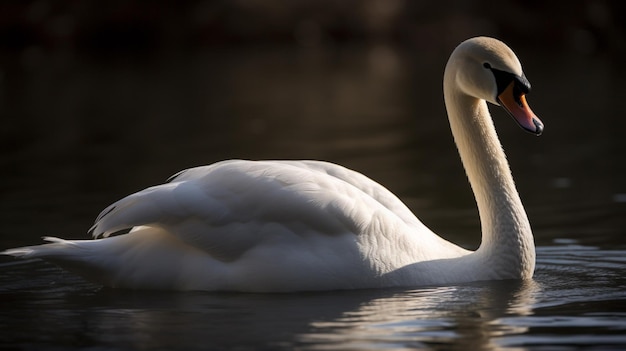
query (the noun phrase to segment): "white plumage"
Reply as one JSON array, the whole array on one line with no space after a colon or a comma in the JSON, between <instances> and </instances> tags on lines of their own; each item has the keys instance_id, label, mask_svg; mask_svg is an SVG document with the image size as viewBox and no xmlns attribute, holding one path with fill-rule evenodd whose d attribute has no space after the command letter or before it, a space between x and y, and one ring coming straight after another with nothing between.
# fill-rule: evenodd
<instances>
[{"instance_id":1,"label":"white plumage","mask_svg":"<svg viewBox=\"0 0 626 351\"><path fill-rule=\"evenodd\" d=\"M502 88L482 60L488 60L490 67L507 72L511 77L505 84L519 84L516 78L523 77L519 63L508 47L495 39L475 38L462 43L454 52L445 71L446 102L453 132L476 196L483 224L483 243L477 252L465 250L441 238L426 228L399 199L384 187L363 175L335 164L317 161L254 161L232 160L186 170L172 177L168 183L146 189L122 199L103 210L90 231L96 240L71 241L48 237L49 244L6 250L3 254L29 258L43 258L107 286L140 289L258 291L264 292L369 288L457 283L485 279L530 278L534 267L534 250L530 228L488 113L485 100L502 104L519 122L520 114L511 110L500 95ZM474 83L469 91L457 82L466 74L459 70L475 64L479 66L478 74L467 68ZM543 126L533 121L535 130L520 122L529 131L539 134ZM129 229L129 233L113 236L109 235Z\"/></svg>"}]
</instances>

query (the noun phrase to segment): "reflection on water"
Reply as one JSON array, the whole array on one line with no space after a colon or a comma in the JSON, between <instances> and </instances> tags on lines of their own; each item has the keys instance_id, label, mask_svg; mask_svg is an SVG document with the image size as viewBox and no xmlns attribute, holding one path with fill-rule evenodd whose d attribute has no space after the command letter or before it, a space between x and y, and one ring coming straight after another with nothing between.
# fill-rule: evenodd
<instances>
[{"instance_id":1,"label":"reflection on water","mask_svg":"<svg viewBox=\"0 0 626 351\"><path fill-rule=\"evenodd\" d=\"M301 336L300 341L316 343L329 343L355 349L365 349L373 345L386 344L391 348L401 345L417 347L440 344L457 344L472 350L490 349L496 346L495 341L497 336L522 334L528 331L528 327L509 325L498 322L499 318L507 316L524 316L530 314L533 295L538 286L533 282L521 283L517 282L500 282L472 286L428 288L411 291L404 291L388 296L373 299L360 305L356 310L342 313L341 317L332 320L312 323L315 328L314 332Z\"/></svg>"},{"instance_id":2,"label":"reflection on water","mask_svg":"<svg viewBox=\"0 0 626 351\"><path fill-rule=\"evenodd\" d=\"M57 51L25 67L5 56L0 74L0 113L5 119L0 134L0 248L38 243L43 234L83 239L96 214L108 204L129 193L160 182L180 169L228 158L313 158L340 163L365 173L398 193L426 224L462 246L477 247L479 226L474 202L449 132L441 94L441 75L447 57L437 52L409 52L385 46L312 51L279 49L193 53L183 56L162 56L151 60L128 58L104 62ZM526 136L501 110L491 109L535 232L539 252L536 280L528 283L502 282L414 289L277 295L133 292L102 289L44 263L15 261L0 256L0 345L30 349L196 349L237 347L244 349L373 349L432 348L484 349L571 346L626 347L626 327L624 203L626 169L619 160L626 150L621 132L624 128L624 72L601 57L567 57L518 50L534 88L528 100L547 126L541 138Z\"/></svg>"},{"instance_id":3,"label":"reflection on water","mask_svg":"<svg viewBox=\"0 0 626 351\"><path fill-rule=\"evenodd\" d=\"M521 348L546 347L552 345L571 346L626 347L626 310L624 288L626 280L622 273L626 267L625 251L600 250L590 247L561 245L539 249L538 275L534 281L524 282L507 281L477 283L459 286L285 294L264 294L137 292L99 288L47 264L35 261L0 266L2 345L30 349L73 349L97 347L107 349L195 349L218 348L265 349L396 349L441 347L447 349L493 350L502 347Z\"/></svg>"}]
</instances>

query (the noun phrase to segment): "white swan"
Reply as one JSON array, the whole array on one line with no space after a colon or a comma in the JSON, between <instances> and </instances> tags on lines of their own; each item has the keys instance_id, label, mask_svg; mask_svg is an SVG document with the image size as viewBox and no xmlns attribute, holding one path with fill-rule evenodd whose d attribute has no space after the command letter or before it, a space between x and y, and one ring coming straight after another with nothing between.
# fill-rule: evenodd
<instances>
[{"instance_id":1,"label":"white swan","mask_svg":"<svg viewBox=\"0 0 626 351\"><path fill-rule=\"evenodd\" d=\"M539 136L544 126L528 107L524 96L530 89L516 55L504 44L493 38L479 37L464 41L454 50L445 69L444 96L452 132L478 204L482 228L482 242L477 252L468 251L439 237L421 223L401 201L384 187L363 175L335 164L316 161L225 161L180 172L164 184L135 193L111 205L100 214L90 232L96 240L72 241L47 237L48 244L5 250L2 254L20 257L45 259L107 286L140 289L256 291L265 292L370 288L448 284L497 279L528 279L532 277L535 263L534 243L529 222L519 197L485 101L503 106L524 129ZM114 236L110 234L130 228L130 233Z\"/></svg>"}]
</instances>

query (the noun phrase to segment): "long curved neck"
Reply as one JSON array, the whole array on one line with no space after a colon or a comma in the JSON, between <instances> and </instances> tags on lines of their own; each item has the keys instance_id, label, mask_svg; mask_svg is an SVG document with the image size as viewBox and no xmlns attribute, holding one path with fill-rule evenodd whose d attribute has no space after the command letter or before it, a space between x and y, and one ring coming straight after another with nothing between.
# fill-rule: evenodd
<instances>
[{"instance_id":1,"label":"long curved neck","mask_svg":"<svg viewBox=\"0 0 626 351\"><path fill-rule=\"evenodd\" d=\"M535 262L534 242L529 222L513 180L507 160L497 135L485 101L468 95L459 90L454 80L455 72L450 70L450 64L444 77L444 96L452 133L477 202L482 228L482 241L479 249L472 255L486 266L490 278L529 278L533 274Z\"/></svg>"}]
</instances>

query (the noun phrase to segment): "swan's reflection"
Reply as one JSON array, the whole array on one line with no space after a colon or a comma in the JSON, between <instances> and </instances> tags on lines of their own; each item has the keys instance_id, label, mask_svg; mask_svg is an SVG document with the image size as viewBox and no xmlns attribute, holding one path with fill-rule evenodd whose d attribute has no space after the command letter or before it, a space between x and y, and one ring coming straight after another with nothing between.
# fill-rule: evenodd
<instances>
[{"instance_id":1,"label":"swan's reflection","mask_svg":"<svg viewBox=\"0 0 626 351\"><path fill-rule=\"evenodd\" d=\"M498 348L499 337L522 334L527 331L526 327L507 323L510 317L530 314L538 286L533 282L517 282L505 281L461 286L425 288L412 290L371 290L321 293L281 294L210 294L200 293L186 294L131 292L104 290L98 293L103 308L92 309L92 316L85 316L92 330L93 342L144 349L180 347L188 350L208 347L299 348L315 349L322 348L354 348L412 347L453 344L473 350Z\"/></svg>"},{"instance_id":2,"label":"swan's reflection","mask_svg":"<svg viewBox=\"0 0 626 351\"><path fill-rule=\"evenodd\" d=\"M538 287L535 282L504 282L484 283L467 286L440 287L401 292L385 297L376 298L363 304L356 310L344 312L342 316L330 321L314 322L315 332L299 336L302 342L320 343L325 340L350 344L351 348L379 343L409 346L426 346L432 344L458 344L469 350L476 350L497 348L497 338L501 336L521 334L529 329L524 326L508 324L503 318L511 316L521 316L531 314L534 300Z\"/></svg>"}]
</instances>

